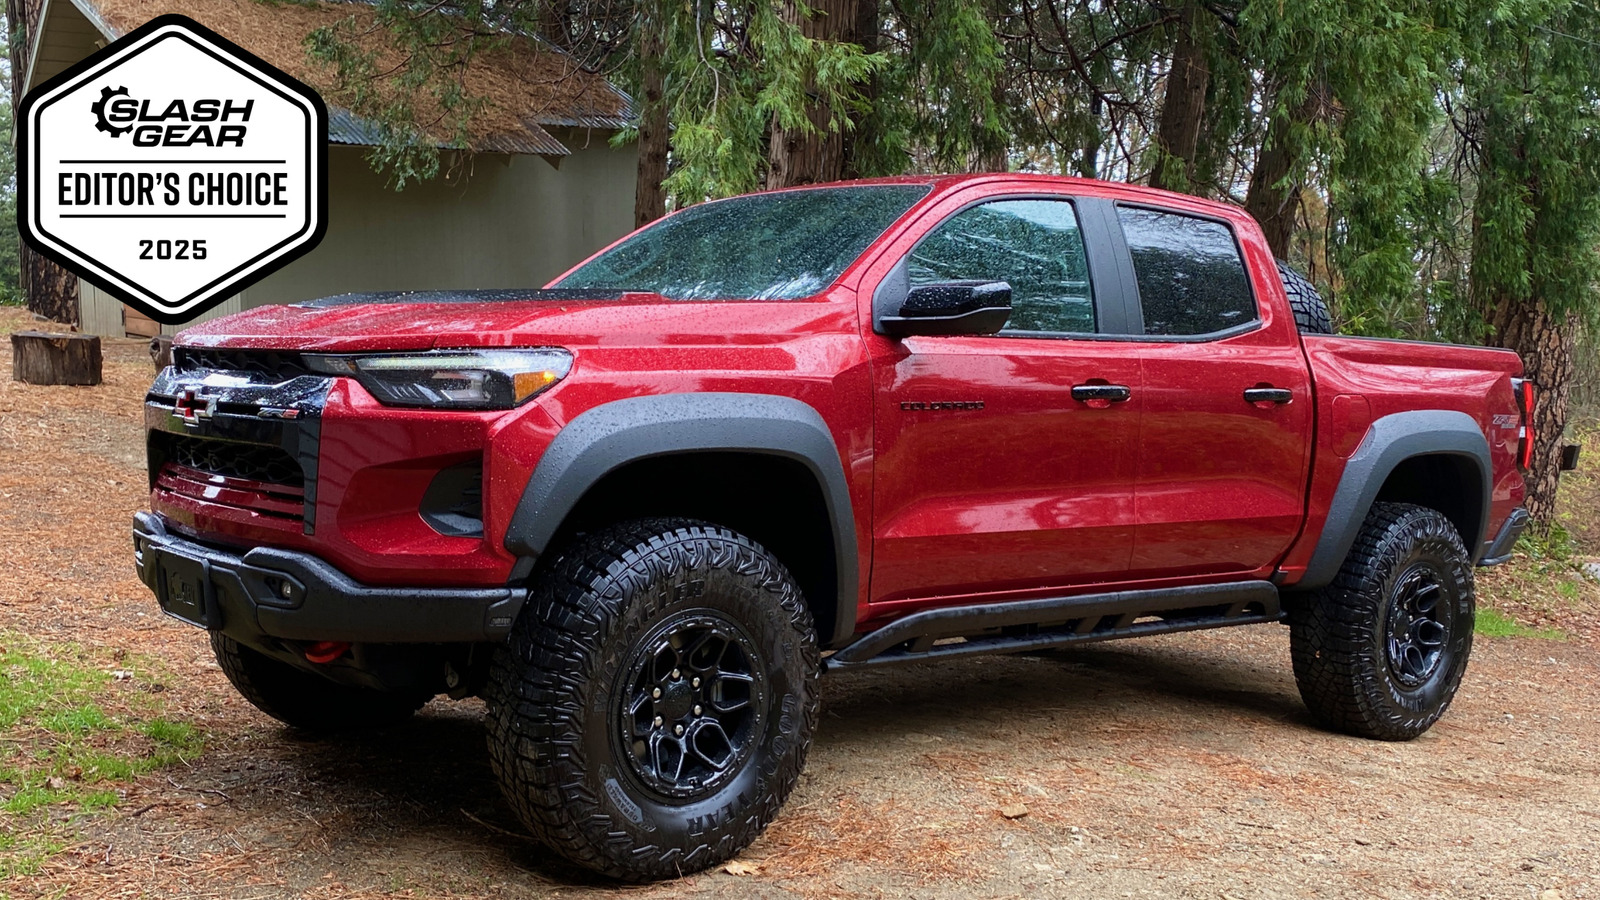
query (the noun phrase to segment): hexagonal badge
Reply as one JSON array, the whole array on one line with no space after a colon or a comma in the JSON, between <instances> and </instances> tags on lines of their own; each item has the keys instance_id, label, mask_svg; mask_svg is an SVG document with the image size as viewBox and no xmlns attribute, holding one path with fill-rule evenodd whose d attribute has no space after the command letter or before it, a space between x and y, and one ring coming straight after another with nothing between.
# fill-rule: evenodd
<instances>
[{"instance_id":1,"label":"hexagonal badge","mask_svg":"<svg viewBox=\"0 0 1600 900\"><path fill-rule=\"evenodd\" d=\"M313 248L325 234L327 199L327 111L320 97L310 88L185 16L166 14L147 23L27 94L17 111L19 230L34 248L156 320L172 324L186 321Z\"/></svg>"}]
</instances>

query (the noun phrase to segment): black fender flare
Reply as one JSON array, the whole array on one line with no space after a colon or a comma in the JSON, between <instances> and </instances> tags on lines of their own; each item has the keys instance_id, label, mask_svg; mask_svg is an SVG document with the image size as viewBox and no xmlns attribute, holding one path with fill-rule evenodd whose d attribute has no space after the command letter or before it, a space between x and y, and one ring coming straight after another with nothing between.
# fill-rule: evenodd
<instances>
[{"instance_id":1,"label":"black fender flare","mask_svg":"<svg viewBox=\"0 0 1600 900\"><path fill-rule=\"evenodd\" d=\"M1477 528L1474 533L1460 535L1476 562L1483 552L1490 511L1493 472L1488 443L1478 422L1466 413L1446 410L1414 410L1386 415L1373 422L1360 446L1347 462L1324 523L1323 530L1304 575L1291 589L1315 589L1327 585L1337 576L1382 486L1398 465L1410 458L1431 455L1452 455L1468 458L1477 468L1480 485Z\"/></svg>"},{"instance_id":2,"label":"black fender flare","mask_svg":"<svg viewBox=\"0 0 1600 900\"><path fill-rule=\"evenodd\" d=\"M799 462L811 472L821 491L832 527L837 589L833 635L818 635L826 647L846 643L854 634L859 595L856 529L846 476L832 433L819 413L812 406L791 397L752 393L706 392L645 396L612 401L583 412L561 429L539 460L514 513L504 539L506 549L526 561L535 561L588 490L606 475L631 462L652 457L708 451L734 451L774 455Z\"/></svg>"}]
</instances>

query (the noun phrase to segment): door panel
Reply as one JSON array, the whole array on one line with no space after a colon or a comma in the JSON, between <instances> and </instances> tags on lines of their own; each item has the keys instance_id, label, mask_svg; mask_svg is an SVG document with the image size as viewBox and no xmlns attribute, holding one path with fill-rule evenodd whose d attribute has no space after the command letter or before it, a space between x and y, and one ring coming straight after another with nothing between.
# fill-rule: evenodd
<instances>
[{"instance_id":1,"label":"door panel","mask_svg":"<svg viewBox=\"0 0 1600 900\"><path fill-rule=\"evenodd\" d=\"M1297 348L1266 342L1262 331L1212 343L1139 345L1144 399L1136 493L1138 531L1132 565L1136 578L1153 578L1255 570L1274 563L1294 540L1302 520L1313 402L1305 363ZM1267 385L1292 391L1288 404L1245 401L1244 389Z\"/></svg>"},{"instance_id":2,"label":"door panel","mask_svg":"<svg viewBox=\"0 0 1600 900\"><path fill-rule=\"evenodd\" d=\"M1137 283L1139 325L1147 339L1128 345L1140 360L1144 400L1135 495L1137 527L1131 568L1138 579L1256 571L1274 564L1293 542L1302 520L1314 405L1307 367L1292 320L1264 315L1257 298L1263 286L1252 285L1231 227L1225 222L1168 211L1119 206L1117 212Z\"/></svg>"},{"instance_id":3,"label":"door panel","mask_svg":"<svg viewBox=\"0 0 1600 900\"><path fill-rule=\"evenodd\" d=\"M1115 344L1072 340L980 337L922 338L903 340L903 353L877 372L875 512L876 534L872 583L873 602L928 596L949 596L1064 586L1125 577L1133 544L1135 456L1141 395L1137 361ZM1071 387L1096 381L1129 386L1133 399L1097 409L1071 398ZM959 407L981 402L981 410Z\"/></svg>"}]
</instances>

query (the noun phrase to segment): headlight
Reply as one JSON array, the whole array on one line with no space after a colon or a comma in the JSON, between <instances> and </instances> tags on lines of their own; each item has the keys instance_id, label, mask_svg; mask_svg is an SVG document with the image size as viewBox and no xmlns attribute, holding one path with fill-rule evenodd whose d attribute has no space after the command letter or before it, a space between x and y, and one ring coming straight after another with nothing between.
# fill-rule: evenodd
<instances>
[{"instance_id":1,"label":"headlight","mask_svg":"<svg viewBox=\"0 0 1600 900\"><path fill-rule=\"evenodd\" d=\"M553 348L438 351L417 353L343 356L306 354L306 365L316 372L353 377L383 404L410 407L477 409L509 409L525 402L559 381L571 370L572 356L568 351Z\"/></svg>"}]
</instances>

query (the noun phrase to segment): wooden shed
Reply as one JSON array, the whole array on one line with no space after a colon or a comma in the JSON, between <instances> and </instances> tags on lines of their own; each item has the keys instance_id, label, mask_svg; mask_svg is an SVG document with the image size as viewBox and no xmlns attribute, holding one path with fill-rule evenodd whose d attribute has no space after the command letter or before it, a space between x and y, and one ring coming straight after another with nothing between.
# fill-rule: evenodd
<instances>
[{"instance_id":1,"label":"wooden shed","mask_svg":"<svg viewBox=\"0 0 1600 900\"><path fill-rule=\"evenodd\" d=\"M454 156L456 172L396 191L366 158L378 141L378 127L339 106L332 71L308 59L304 39L315 29L343 22L381 54L385 37L371 6L358 2L265 3L260 0L45 0L33 37L25 83L30 89L153 17L174 12L189 16L319 90L329 105L329 228L319 247L199 317L205 319L264 304L285 303L351 291L538 286L632 227L637 154L633 145L614 147L611 139L631 122L631 100L602 77L580 69L568 56L532 37L515 37L507 46L476 56L464 80L468 94L488 100L469 122L470 155ZM89 334L146 336L179 330L144 318L92 285L79 282L79 330Z\"/></svg>"}]
</instances>

